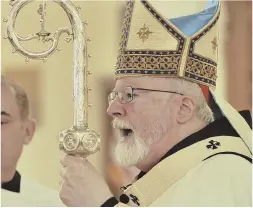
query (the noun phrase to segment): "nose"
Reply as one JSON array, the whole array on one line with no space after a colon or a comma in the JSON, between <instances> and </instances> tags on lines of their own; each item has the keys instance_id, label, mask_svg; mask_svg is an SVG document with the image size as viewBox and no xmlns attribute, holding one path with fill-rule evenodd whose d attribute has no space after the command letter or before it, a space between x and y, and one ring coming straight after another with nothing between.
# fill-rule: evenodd
<instances>
[{"instance_id":1,"label":"nose","mask_svg":"<svg viewBox=\"0 0 253 208\"><path fill-rule=\"evenodd\" d=\"M108 115L109 115L115 118L120 118L126 115L126 112L123 104L121 104L117 98L113 100L109 105L107 109L107 111Z\"/></svg>"}]
</instances>

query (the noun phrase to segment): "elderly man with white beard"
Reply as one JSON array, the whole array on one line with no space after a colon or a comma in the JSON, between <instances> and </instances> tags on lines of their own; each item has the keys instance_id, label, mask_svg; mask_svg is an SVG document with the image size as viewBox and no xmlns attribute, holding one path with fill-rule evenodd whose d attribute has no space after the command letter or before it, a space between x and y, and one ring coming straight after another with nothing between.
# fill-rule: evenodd
<instances>
[{"instance_id":1,"label":"elderly man with white beard","mask_svg":"<svg viewBox=\"0 0 253 208\"><path fill-rule=\"evenodd\" d=\"M123 166L132 166L138 164L137 167L141 170L148 171L174 146L189 135L203 128L214 120L212 112L208 106L202 93L198 85L182 79L172 78L168 81L168 78L144 77L133 78L129 77L118 80L115 89L123 89L123 91L113 91L110 95L109 99L114 100L117 93L123 93L121 102L111 102L107 112L114 117L113 126L117 131L118 144L115 149L116 160ZM149 89L149 86L154 86L160 90ZM126 102L130 105L121 105Z\"/></svg>"},{"instance_id":2,"label":"elderly man with white beard","mask_svg":"<svg viewBox=\"0 0 253 208\"><path fill-rule=\"evenodd\" d=\"M120 50L115 73L116 82L114 90L108 96L109 105L107 113L114 118L113 125L116 131L117 142L114 153L115 159L120 167L126 167L137 166L141 171L137 177L120 188L122 192L119 197L114 197L103 179L89 162L72 156L67 156L61 161L64 168L62 187L60 194L62 201L69 206L77 205L82 206L251 206L252 200L251 185L252 181L251 123L251 114L247 111L238 112L215 93L217 74L218 21L220 14L220 3L216 1L151 1L128 1L126 10ZM178 14L178 7L185 9L180 10L181 14Z\"/></svg>"}]
</instances>

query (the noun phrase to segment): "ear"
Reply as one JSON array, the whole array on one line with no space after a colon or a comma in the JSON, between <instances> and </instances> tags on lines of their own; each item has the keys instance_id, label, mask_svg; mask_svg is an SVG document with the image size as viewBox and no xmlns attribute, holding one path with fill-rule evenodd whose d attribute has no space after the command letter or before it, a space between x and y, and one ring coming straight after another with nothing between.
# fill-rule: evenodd
<instances>
[{"instance_id":1,"label":"ear","mask_svg":"<svg viewBox=\"0 0 253 208\"><path fill-rule=\"evenodd\" d=\"M25 122L25 129L24 129L25 131L24 144L26 144L26 145L30 143L34 135L36 128L36 122L33 120L28 118Z\"/></svg>"},{"instance_id":2,"label":"ear","mask_svg":"<svg viewBox=\"0 0 253 208\"><path fill-rule=\"evenodd\" d=\"M192 97L184 96L183 96L181 101L180 106L177 113L177 122L180 124L182 124L186 122L191 119L194 113L196 108L196 104Z\"/></svg>"}]
</instances>

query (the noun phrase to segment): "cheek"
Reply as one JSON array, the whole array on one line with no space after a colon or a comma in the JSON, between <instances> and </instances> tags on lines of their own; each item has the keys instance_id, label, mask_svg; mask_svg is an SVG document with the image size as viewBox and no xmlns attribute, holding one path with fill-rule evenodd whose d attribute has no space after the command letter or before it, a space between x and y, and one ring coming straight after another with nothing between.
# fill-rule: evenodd
<instances>
[{"instance_id":1,"label":"cheek","mask_svg":"<svg viewBox=\"0 0 253 208\"><path fill-rule=\"evenodd\" d=\"M125 105L126 116L126 120L128 120L134 128L135 130L139 131L140 125L143 119L143 116L145 116L145 107L140 105L136 103L129 103L126 107Z\"/></svg>"},{"instance_id":2,"label":"cheek","mask_svg":"<svg viewBox=\"0 0 253 208\"><path fill-rule=\"evenodd\" d=\"M23 141L22 137L23 133L23 132L20 126L16 124L6 124L1 127L1 140L2 150L5 151L19 151L19 149L22 149Z\"/></svg>"},{"instance_id":3,"label":"cheek","mask_svg":"<svg viewBox=\"0 0 253 208\"><path fill-rule=\"evenodd\" d=\"M125 109L127 113L127 116L131 116L132 115L137 111L138 111L138 105L136 104L137 103L131 102L127 104L126 103Z\"/></svg>"},{"instance_id":4,"label":"cheek","mask_svg":"<svg viewBox=\"0 0 253 208\"><path fill-rule=\"evenodd\" d=\"M127 112L128 115L141 115L152 114L156 112L162 105L161 103L160 103L156 100L151 99L151 100L144 100L139 99L138 101L129 103L125 108Z\"/></svg>"},{"instance_id":5,"label":"cheek","mask_svg":"<svg viewBox=\"0 0 253 208\"><path fill-rule=\"evenodd\" d=\"M156 117L161 114L161 104L160 106L158 105L148 104L147 106L147 103L143 103L141 104L137 104L139 105L134 104L127 106L126 110L128 119L137 131L139 131L145 126L150 123L151 123L154 118L158 118Z\"/></svg>"},{"instance_id":6,"label":"cheek","mask_svg":"<svg viewBox=\"0 0 253 208\"><path fill-rule=\"evenodd\" d=\"M7 170L10 171L15 171L17 162L22 152L23 146L22 132L21 129L17 126L10 124L12 125L5 125L5 126L1 128L1 137L2 135L1 142L1 152L2 164L2 168Z\"/></svg>"}]
</instances>

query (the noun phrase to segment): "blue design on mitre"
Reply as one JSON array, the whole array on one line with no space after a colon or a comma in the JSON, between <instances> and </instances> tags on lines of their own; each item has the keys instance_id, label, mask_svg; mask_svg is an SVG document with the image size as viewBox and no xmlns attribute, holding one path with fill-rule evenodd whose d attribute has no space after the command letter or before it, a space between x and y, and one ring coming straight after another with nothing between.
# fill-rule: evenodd
<instances>
[{"instance_id":1,"label":"blue design on mitre","mask_svg":"<svg viewBox=\"0 0 253 208\"><path fill-rule=\"evenodd\" d=\"M195 34L196 33L211 21L215 15L216 15L219 4L218 0L208 0L207 3L205 10L204 10L201 12L191 15L184 16L180 17L174 18L169 19L169 21L173 23L185 36L189 37Z\"/></svg>"},{"instance_id":2,"label":"blue design on mitre","mask_svg":"<svg viewBox=\"0 0 253 208\"><path fill-rule=\"evenodd\" d=\"M180 77L206 86L215 88L217 76L218 34L218 28L217 24L220 14L220 5L218 0L212 1L201 2L195 6L189 2L191 7L187 10L185 7L181 12L173 10L174 4L173 7L167 7L166 3L156 3L151 1L141 0L134 1L130 0L127 4L124 21L123 30L118 59L117 60L115 75L116 79L128 76L150 76L173 77ZM148 31L152 31L148 34L143 34ZM181 7L183 2L178 2Z\"/></svg>"}]
</instances>

